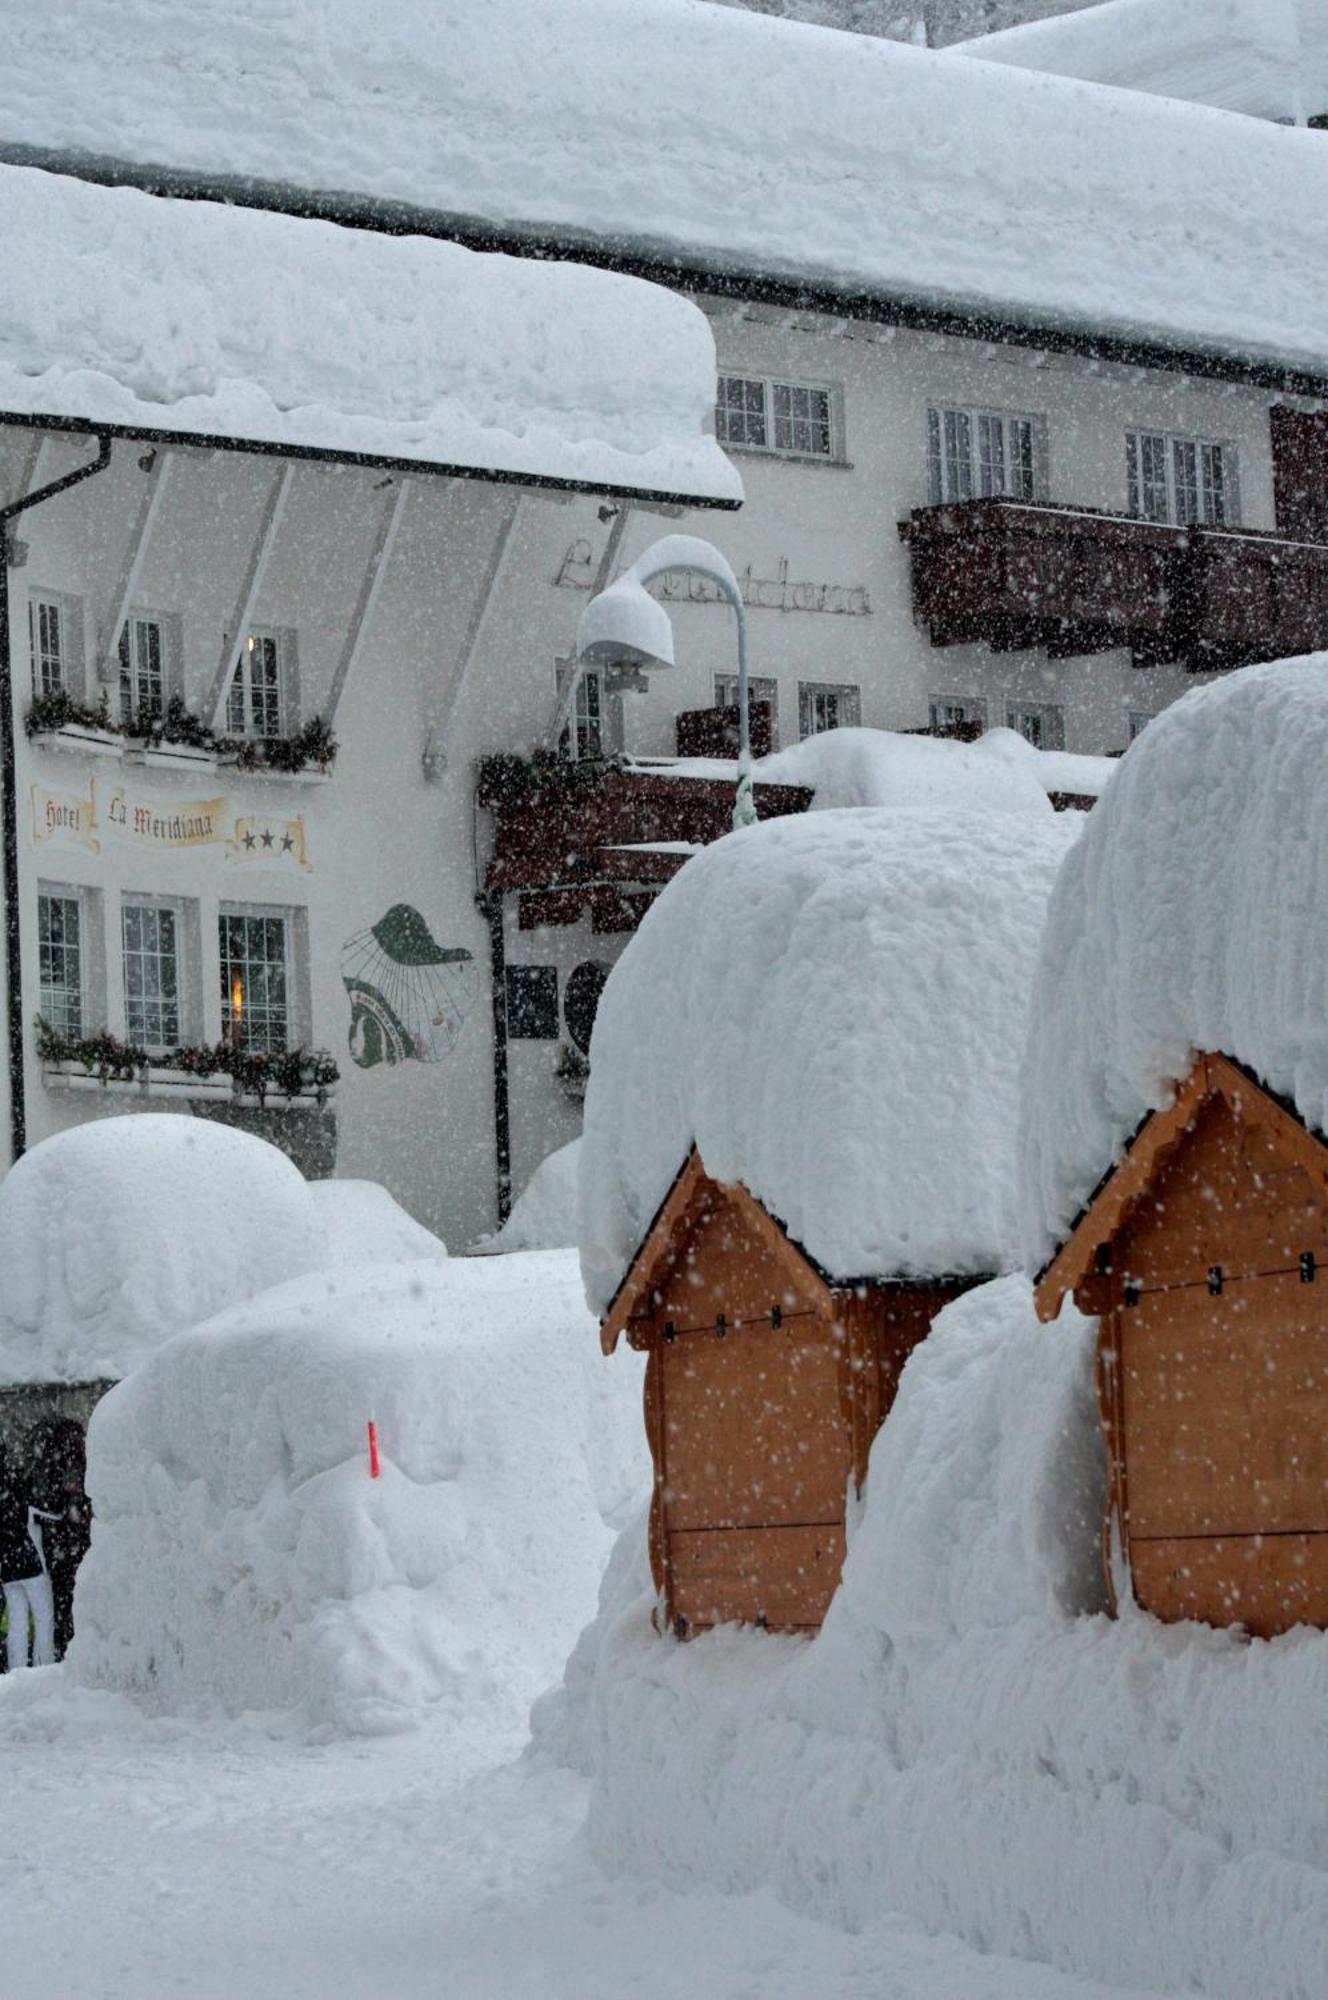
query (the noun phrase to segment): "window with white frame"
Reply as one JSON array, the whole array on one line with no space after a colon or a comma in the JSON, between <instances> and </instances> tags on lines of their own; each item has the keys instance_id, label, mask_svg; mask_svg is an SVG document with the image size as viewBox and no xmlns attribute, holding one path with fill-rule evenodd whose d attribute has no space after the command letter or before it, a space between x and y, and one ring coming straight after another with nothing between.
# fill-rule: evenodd
<instances>
[{"instance_id":1,"label":"window with white frame","mask_svg":"<svg viewBox=\"0 0 1328 2000\"><path fill-rule=\"evenodd\" d=\"M295 1000L292 955L292 913L287 910L252 906L222 905L219 912L219 958L222 1023L225 1036L252 1053L282 1053L299 1040L295 1030Z\"/></svg>"},{"instance_id":2,"label":"window with white frame","mask_svg":"<svg viewBox=\"0 0 1328 2000\"><path fill-rule=\"evenodd\" d=\"M1127 505L1130 515L1152 522L1176 525L1229 525L1236 521L1233 447L1218 441L1139 430L1126 433Z\"/></svg>"},{"instance_id":3,"label":"window with white frame","mask_svg":"<svg viewBox=\"0 0 1328 2000\"><path fill-rule=\"evenodd\" d=\"M716 435L721 444L797 457L831 460L841 455L837 432L837 396L831 386L769 378L725 374L719 377L716 410Z\"/></svg>"},{"instance_id":4,"label":"window with white frame","mask_svg":"<svg viewBox=\"0 0 1328 2000\"><path fill-rule=\"evenodd\" d=\"M119 681L122 719L127 723L136 718L160 717L164 713L166 696L163 631L161 621L151 614L132 613L124 620L119 643Z\"/></svg>"},{"instance_id":5,"label":"window with white frame","mask_svg":"<svg viewBox=\"0 0 1328 2000\"><path fill-rule=\"evenodd\" d=\"M156 1053L172 1049L185 1042L185 915L183 903L175 899L125 895L122 904L122 948L127 1041Z\"/></svg>"},{"instance_id":6,"label":"window with white frame","mask_svg":"<svg viewBox=\"0 0 1328 2000\"><path fill-rule=\"evenodd\" d=\"M1007 726L1016 731L1036 748L1046 750L1059 750L1064 748L1064 717L1062 708L1057 705L1020 702L1012 702L1007 705L1006 716Z\"/></svg>"},{"instance_id":7,"label":"window with white frame","mask_svg":"<svg viewBox=\"0 0 1328 2000\"><path fill-rule=\"evenodd\" d=\"M845 684L799 683L799 734L801 740L842 727L857 727L860 722L860 689L854 685Z\"/></svg>"},{"instance_id":8,"label":"window with white frame","mask_svg":"<svg viewBox=\"0 0 1328 2000\"><path fill-rule=\"evenodd\" d=\"M611 756L621 750L623 741L622 697L606 693L604 675L601 669L588 669L581 675L575 699L576 755L579 760ZM573 663L562 661L556 667L557 691L562 696ZM562 732L559 743L560 755L570 755L570 720Z\"/></svg>"},{"instance_id":9,"label":"window with white frame","mask_svg":"<svg viewBox=\"0 0 1328 2000\"><path fill-rule=\"evenodd\" d=\"M775 678L749 677L748 689L750 704L762 702L769 704L772 748L778 748L778 684ZM738 678L736 674L715 674L714 679L714 700L717 707L738 707Z\"/></svg>"},{"instance_id":10,"label":"window with white frame","mask_svg":"<svg viewBox=\"0 0 1328 2000\"><path fill-rule=\"evenodd\" d=\"M226 726L229 735L252 740L274 740L294 730L288 635L278 630L253 628L245 635L228 692Z\"/></svg>"},{"instance_id":11,"label":"window with white frame","mask_svg":"<svg viewBox=\"0 0 1328 2000\"><path fill-rule=\"evenodd\" d=\"M1032 416L972 408L933 406L927 411L928 473L931 504L950 503L985 497L1008 497L1030 501L1037 496L1035 421Z\"/></svg>"},{"instance_id":12,"label":"window with white frame","mask_svg":"<svg viewBox=\"0 0 1328 2000\"><path fill-rule=\"evenodd\" d=\"M76 1038L85 1033L87 949L85 934L85 892L77 888L52 885L38 889L38 949L39 1011L44 1022L59 1035Z\"/></svg>"},{"instance_id":13,"label":"window with white frame","mask_svg":"<svg viewBox=\"0 0 1328 2000\"><path fill-rule=\"evenodd\" d=\"M72 600L54 594L34 593L29 598L29 626L33 693L38 697L73 691L78 663L78 608Z\"/></svg>"},{"instance_id":14,"label":"window with white frame","mask_svg":"<svg viewBox=\"0 0 1328 2000\"><path fill-rule=\"evenodd\" d=\"M929 701L929 726L933 729L954 729L966 726L985 728L987 713L985 700L972 696L956 697L941 696Z\"/></svg>"}]
</instances>

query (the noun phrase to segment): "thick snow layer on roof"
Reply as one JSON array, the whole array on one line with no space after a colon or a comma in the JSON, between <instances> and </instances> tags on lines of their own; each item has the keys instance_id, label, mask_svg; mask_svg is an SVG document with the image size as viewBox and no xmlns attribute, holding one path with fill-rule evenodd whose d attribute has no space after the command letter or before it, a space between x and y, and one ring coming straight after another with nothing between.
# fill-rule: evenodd
<instances>
[{"instance_id":1,"label":"thick snow layer on roof","mask_svg":"<svg viewBox=\"0 0 1328 2000\"><path fill-rule=\"evenodd\" d=\"M1021 1145L1024 1251L1034 1268L1063 1240L1084 1202L1146 1113L1166 1103L1198 1050L1221 1051L1248 1065L1318 1130L1328 1130L1328 793L1328 653L1302 660L1252 668L1188 695L1154 719L1129 751L1057 882L1042 943L1024 1076Z\"/></svg>"},{"instance_id":2,"label":"thick snow layer on roof","mask_svg":"<svg viewBox=\"0 0 1328 2000\"><path fill-rule=\"evenodd\" d=\"M637 1590L643 1529L615 1557L596 1630L584 1638L541 1739L595 1771L588 1825L592 1851L610 1869L737 1896L767 1888L824 1921L858 1931L894 1913L1028 1962L1027 1993L1046 1964L1117 1988L1266 2000L1307 2000L1321 1992L1328 1917L1322 1801L1328 1781L1328 1636L1306 1629L1265 1644L1192 1625L1163 1627L1125 1602L1116 1620L1100 1615L1103 1458L1093 1383L1095 1327L1068 1306L1055 1330L1037 1325L1026 1279L1011 1276L949 1305L904 1368L896 1402L873 1447L863 1513L852 1522L843 1581L820 1634L810 1642L727 1627L681 1646L651 1629L652 1597ZM975 1992L961 1977L937 1991Z\"/></svg>"},{"instance_id":3,"label":"thick snow layer on roof","mask_svg":"<svg viewBox=\"0 0 1328 2000\"><path fill-rule=\"evenodd\" d=\"M326 1262L326 1237L309 1185L283 1153L257 1138L198 1118L143 1113L88 1122L47 1139L23 1156L0 1181L0 1382L87 1382L121 1377L182 1328Z\"/></svg>"},{"instance_id":4,"label":"thick snow layer on roof","mask_svg":"<svg viewBox=\"0 0 1328 2000\"><path fill-rule=\"evenodd\" d=\"M1104 4L953 45L951 53L1203 104L1271 119L1291 119L1328 110L1328 0L1107 0Z\"/></svg>"},{"instance_id":5,"label":"thick snow layer on roof","mask_svg":"<svg viewBox=\"0 0 1328 2000\"><path fill-rule=\"evenodd\" d=\"M0 254L8 276L0 316L0 413L55 417L699 497L740 499L740 479L703 427L714 402L714 340L699 308L658 286L582 267L485 255L421 237L395 238L209 202L171 201L17 167L0 167ZM125 9L120 10L122 53L148 61L158 52L155 31L136 41ZM134 96L144 111L156 87L141 70Z\"/></svg>"},{"instance_id":6,"label":"thick snow layer on roof","mask_svg":"<svg viewBox=\"0 0 1328 2000\"><path fill-rule=\"evenodd\" d=\"M664 890L611 974L595 1021L581 1158L579 1236L587 1296L597 1311L607 1306L693 1142L714 1179L743 1182L832 1277L916 1277L992 1271L1010 1263L1016 1084L1037 942L1052 879L1079 821L1051 814L880 809L828 812L769 821L706 847Z\"/></svg>"},{"instance_id":7,"label":"thick snow layer on roof","mask_svg":"<svg viewBox=\"0 0 1328 2000\"><path fill-rule=\"evenodd\" d=\"M448 1255L444 1242L412 1217L382 1185L367 1180L331 1179L310 1182L310 1192L327 1237L327 1260L330 1266L355 1266L400 1262L420 1258L438 1260Z\"/></svg>"},{"instance_id":8,"label":"thick snow layer on roof","mask_svg":"<svg viewBox=\"0 0 1328 2000\"><path fill-rule=\"evenodd\" d=\"M163 1710L286 1708L322 1729L378 1730L406 1725L424 1704L443 1704L467 1732L514 1734L593 1608L596 1578L647 1474L637 1382L605 1368L580 1293L574 1252L499 1259L428 1261L315 1274L268 1292L170 1342L98 1406L89 1431L89 1488L95 1512L92 1546L79 1577L72 1673L81 1682L142 1694ZM366 1422L376 1421L382 1475L370 1477Z\"/></svg>"},{"instance_id":9,"label":"thick snow layer on roof","mask_svg":"<svg viewBox=\"0 0 1328 2000\"><path fill-rule=\"evenodd\" d=\"M761 274L970 312L1328 370L1320 275L1328 261L1328 151L1314 135L1232 124L1205 110L686 0L396 0L368 9L354 0L84 0L76 7L8 0L0 81L0 146L12 157L87 157L130 167L415 206L477 226L595 243L600 251L680 258L691 268Z\"/></svg>"},{"instance_id":10,"label":"thick snow layer on roof","mask_svg":"<svg viewBox=\"0 0 1328 2000\"><path fill-rule=\"evenodd\" d=\"M1052 791L1096 798L1104 790L1116 765L1112 759L1038 750L1012 729L993 729L971 744L874 729L854 728L824 732L759 761L754 768L758 782L781 782L814 788L813 811L854 806L909 806L1045 813ZM732 775L733 765L717 765L718 775Z\"/></svg>"}]
</instances>

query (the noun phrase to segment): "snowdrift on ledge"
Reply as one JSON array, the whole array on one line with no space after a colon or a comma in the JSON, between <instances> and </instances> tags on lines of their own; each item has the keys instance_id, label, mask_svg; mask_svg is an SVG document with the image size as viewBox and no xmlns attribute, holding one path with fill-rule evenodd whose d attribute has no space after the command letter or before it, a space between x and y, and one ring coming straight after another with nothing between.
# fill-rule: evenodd
<instances>
[{"instance_id":1,"label":"snowdrift on ledge","mask_svg":"<svg viewBox=\"0 0 1328 2000\"><path fill-rule=\"evenodd\" d=\"M1042 941L1024 1076L1020 1140L1024 1252L1034 1270L1063 1241L1084 1203L1146 1113L1165 1104L1199 1050L1224 1052L1252 1068L1269 1088L1288 1097L1312 1129L1328 1127L1328 653L1250 669L1191 693L1156 717L1129 751L1056 884Z\"/></svg>"},{"instance_id":2,"label":"snowdrift on ledge","mask_svg":"<svg viewBox=\"0 0 1328 2000\"><path fill-rule=\"evenodd\" d=\"M661 894L609 977L595 1025L581 1158L579 1234L588 1301L603 1313L694 1141L712 1178L745 1183L827 1273L838 1279L985 1273L1010 1267L1014 1222L1011 1198L1017 1073L1037 944L1051 883L1082 816L1051 814L1043 799L1035 811L840 810L779 819L726 837L694 857Z\"/></svg>"}]
</instances>

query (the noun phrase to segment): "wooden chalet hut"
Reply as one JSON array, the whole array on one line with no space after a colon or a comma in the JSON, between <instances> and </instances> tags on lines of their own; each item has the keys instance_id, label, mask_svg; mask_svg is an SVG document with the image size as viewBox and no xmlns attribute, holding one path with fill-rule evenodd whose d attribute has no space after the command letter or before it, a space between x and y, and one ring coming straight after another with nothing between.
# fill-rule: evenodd
<instances>
[{"instance_id":1,"label":"wooden chalet hut","mask_svg":"<svg viewBox=\"0 0 1328 2000\"><path fill-rule=\"evenodd\" d=\"M1118 1539L1138 1603L1165 1620L1196 1619L1269 1637L1302 1623L1328 1626L1328 1142L1252 1075L1221 1054L1200 1054L1167 1109L1151 1114L1039 1280L1035 1298L1040 1317L1054 1320L1067 1293L1100 1321L1097 1386L1109 1468L1107 1556Z\"/></svg>"},{"instance_id":2,"label":"wooden chalet hut","mask_svg":"<svg viewBox=\"0 0 1328 2000\"><path fill-rule=\"evenodd\" d=\"M1249 670L1194 693L1151 727L1130 752L1065 869L1047 921L1034 997L1021 1146L1025 1247L1040 1318L1055 1320L1067 1295L1100 1323L1096 1388L1109 1463L1105 1547L1110 1585L1164 1620L1196 1619L1270 1638L1302 1623L1328 1627L1328 931L1328 891L1322 871L1328 824L1321 769L1328 752L1328 656Z\"/></svg>"},{"instance_id":3,"label":"wooden chalet hut","mask_svg":"<svg viewBox=\"0 0 1328 2000\"><path fill-rule=\"evenodd\" d=\"M1017 1064L1042 912L1067 834L1054 815L879 810L825 812L765 824L705 851L666 888L609 980L597 1022L582 1158L582 1263L607 1354L625 1337L646 1354L645 1415L655 1474L649 1545L661 1620L681 1638L728 1620L805 1633L819 1627L841 1577L849 1514L905 1363L945 1302L1008 1264Z\"/></svg>"}]
</instances>

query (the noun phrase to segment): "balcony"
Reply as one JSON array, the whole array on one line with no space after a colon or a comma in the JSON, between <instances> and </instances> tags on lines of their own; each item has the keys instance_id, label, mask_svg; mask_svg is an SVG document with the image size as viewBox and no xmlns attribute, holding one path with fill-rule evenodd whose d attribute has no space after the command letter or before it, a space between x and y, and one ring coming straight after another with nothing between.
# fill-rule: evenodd
<instances>
[{"instance_id":1,"label":"balcony","mask_svg":"<svg viewBox=\"0 0 1328 2000\"><path fill-rule=\"evenodd\" d=\"M1176 660L1193 669L1227 667L1303 653L1328 645L1328 547L1248 530L1166 526L1090 510L987 499L917 510L898 527L911 552L914 611L937 647L980 642L997 651L1042 647L1055 659L1129 647L1142 665Z\"/></svg>"},{"instance_id":2,"label":"balcony","mask_svg":"<svg viewBox=\"0 0 1328 2000\"><path fill-rule=\"evenodd\" d=\"M574 924L587 915L598 932L634 930L660 887L680 869L693 852L731 830L735 786L732 780L685 775L664 762L652 766L573 764L550 758L534 762L495 756L482 761L477 798L492 816L493 848L484 879L489 894L519 892L518 919L521 929ZM767 783L754 786L756 809L761 820L806 811L813 794L805 787Z\"/></svg>"}]
</instances>

